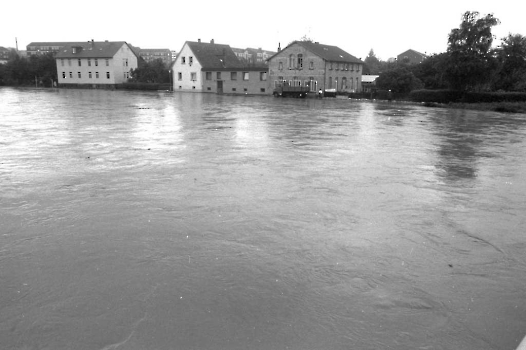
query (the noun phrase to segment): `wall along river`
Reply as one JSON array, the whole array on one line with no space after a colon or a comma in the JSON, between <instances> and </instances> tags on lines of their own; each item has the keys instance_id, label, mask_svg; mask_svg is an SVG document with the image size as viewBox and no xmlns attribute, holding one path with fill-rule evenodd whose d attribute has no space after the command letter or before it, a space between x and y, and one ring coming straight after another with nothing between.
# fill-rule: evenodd
<instances>
[{"instance_id":1,"label":"wall along river","mask_svg":"<svg viewBox=\"0 0 526 350\"><path fill-rule=\"evenodd\" d=\"M333 99L307 100L225 96L211 94L0 88L0 344L2 349L160 349L238 350L252 349L330 350L349 349L515 349L526 333L526 115L428 108L415 105Z\"/></svg>"}]
</instances>

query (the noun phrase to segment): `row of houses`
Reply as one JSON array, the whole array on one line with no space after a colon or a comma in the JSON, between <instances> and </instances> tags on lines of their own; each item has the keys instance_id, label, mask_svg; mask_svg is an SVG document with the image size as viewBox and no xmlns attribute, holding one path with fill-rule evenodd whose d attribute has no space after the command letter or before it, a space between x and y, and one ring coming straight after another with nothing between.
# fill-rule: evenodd
<instances>
[{"instance_id":1,"label":"row of houses","mask_svg":"<svg viewBox=\"0 0 526 350\"><path fill-rule=\"evenodd\" d=\"M307 41L294 41L284 48L278 47L278 51L267 58L268 66L253 67L247 66L240 62L231 48L227 45L217 44L212 41L207 43L199 41L186 41L172 67L174 90L238 94L271 94L277 86L285 85L297 87L303 87L313 92L320 90L331 90L345 92L360 92L362 88L361 83L363 62L357 58L338 47Z\"/></svg>"},{"instance_id":2,"label":"row of houses","mask_svg":"<svg viewBox=\"0 0 526 350\"><path fill-rule=\"evenodd\" d=\"M239 58L238 54L228 45L198 40L185 42L170 69L174 90L200 92L261 95L271 94L278 85L286 85L306 88L311 91L328 90L347 92L362 92L362 61L338 47L307 41L294 41L284 48L278 47L278 51L268 56L265 60L266 64L248 64ZM131 70L137 68L137 55L132 46L125 42L100 42L91 41L72 43L61 47L56 56L59 87L76 86L100 88L124 83L130 78Z\"/></svg>"}]
</instances>

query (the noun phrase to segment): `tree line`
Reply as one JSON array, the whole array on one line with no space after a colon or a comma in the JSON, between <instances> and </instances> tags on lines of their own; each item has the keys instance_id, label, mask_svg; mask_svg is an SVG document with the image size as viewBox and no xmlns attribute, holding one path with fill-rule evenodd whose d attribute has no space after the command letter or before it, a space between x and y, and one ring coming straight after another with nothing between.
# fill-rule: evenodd
<instances>
[{"instance_id":1,"label":"tree line","mask_svg":"<svg viewBox=\"0 0 526 350\"><path fill-rule=\"evenodd\" d=\"M388 62L380 61L371 50L364 61L364 74L370 74L379 75L376 81L377 88L383 90L391 90L398 93L406 94L413 90L424 89L447 89L461 91L526 91L526 37L519 34L509 34L497 48L491 48L494 38L490 29L501 22L491 14L482 17L478 12L467 12L463 13L461 25L449 32L447 51L427 57L422 63L410 65L406 62Z\"/></svg>"}]
</instances>

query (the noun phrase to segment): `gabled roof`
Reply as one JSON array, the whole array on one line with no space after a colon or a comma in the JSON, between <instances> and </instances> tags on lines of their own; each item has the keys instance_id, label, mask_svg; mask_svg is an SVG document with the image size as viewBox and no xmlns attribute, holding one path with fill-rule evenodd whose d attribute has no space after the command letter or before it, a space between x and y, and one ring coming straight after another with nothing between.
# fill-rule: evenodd
<instances>
[{"instance_id":1,"label":"gabled roof","mask_svg":"<svg viewBox=\"0 0 526 350\"><path fill-rule=\"evenodd\" d=\"M108 41L100 42L88 41L90 42L76 43L73 44L69 43L60 49L56 54L55 58L112 58L118 51L122 46L128 44L124 41L114 41L110 42ZM131 51L136 55L136 53L132 50ZM131 50L131 46L129 46Z\"/></svg>"},{"instance_id":2,"label":"gabled roof","mask_svg":"<svg viewBox=\"0 0 526 350\"><path fill-rule=\"evenodd\" d=\"M228 68L243 68L243 64L237 57L229 45L210 43L197 42L187 41L186 43L192 51L196 59L201 65L202 69L213 70Z\"/></svg>"},{"instance_id":3,"label":"gabled roof","mask_svg":"<svg viewBox=\"0 0 526 350\"><path fill-rule=\"evenodd\" d=\"M85 42L31 42L31 43L26 46L26 47L33 46L60 46L58 47L64 46L70 44L82 44Z\"/></svg>"},{"instance_id":4,"label":"gabled roof","mask_svg":"<svg viewBox=\"0 0 526 350\"><path fill-rule=\"evenodd\" d=\"M307 50L327 61L338 62L363 64L363 61L350 54L338 47L329 45L321 44L316 42L304 41L294 41L282 50L283 51L289 47L295 44L302 46ZM268 60L272 59L275 55L279 54L281 51L273 55Z\"/></svg>"},{"instance_id":5,"label":"gabled roof","mask_svg":"<svg viewBox=\"0 0 526 350\"><path fill-rule=\"evenodd\" d=\"M398 55L399 56L403 55L407 53L412 52L419 55L423 57L427 57L427 55L419 52L415 50L411 49L409 49L405 51Z\"/></svg>"}]
</instances>

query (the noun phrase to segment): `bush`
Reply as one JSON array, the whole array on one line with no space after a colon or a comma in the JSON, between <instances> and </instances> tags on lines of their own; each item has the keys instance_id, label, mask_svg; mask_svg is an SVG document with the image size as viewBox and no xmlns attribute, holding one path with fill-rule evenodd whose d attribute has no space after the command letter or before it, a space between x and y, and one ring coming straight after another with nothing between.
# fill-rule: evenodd
<instances>
[{"instance_id":1,"label":"bush","mask_svg":"<svg viewBox=\"0 0 526 350\"><path fill-rule=\"evenodd\" d=\"M443 103L443 104L459 102L468 103L486 103L509 102L526 102L526 93L516 92L467 92L451 90L415 90L410 93L410 99L415 102L434 103Z\"/></svg>"},{"instance_id":2,"label":"bush","mask_svg":"<svg viewBox=\"0 0 526 350\"><path fill-rule=\"evenodd\" d=\"M410 92L409 99L416 102L433 103L441 103L446 104L452 102L458 102L463 99L464 93L460 91L450 90L415 90Z\"/></svg>"},{"instance_id":3,"label":"bush","mask_svg":"<svg viewBox=\"0 0 526 350\"><path fill-rule=\"evenodd\" d=\"M170 90L170 84L154 83L125 83L117 86L116 87L117 89L138 90Z\"/></svg>"}]
</instances>

